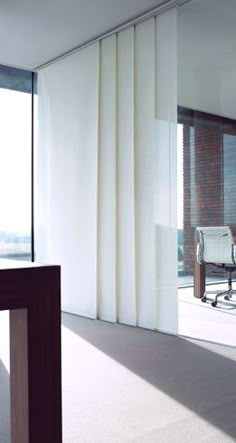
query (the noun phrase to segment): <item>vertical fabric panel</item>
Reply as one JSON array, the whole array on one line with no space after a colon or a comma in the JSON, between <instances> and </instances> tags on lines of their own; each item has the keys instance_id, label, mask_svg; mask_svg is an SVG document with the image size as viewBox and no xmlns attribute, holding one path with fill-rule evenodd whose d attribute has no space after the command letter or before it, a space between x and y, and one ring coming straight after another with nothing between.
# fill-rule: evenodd
<instances>
[{"instance_id":1,"label":"vertical fabric panel","mask_svg":"<svg viewBox=\"0 0 236 443\"><path fill-rule=\"evenodd\" d=\"M98 315L100 319L116 322L116 36L114 35L101 41L100 66L99 135L99 157L98 180L98 285Z\"/></svg>"},{"instance_id":2,"label":"vertical fabric panel","mask_svg":"<svg viewBox=\"0 0 236 443\"><path fill-rule=\"evenodd\" d=\"M90 46L40 71L39 76L39 144L37 160L36 213L36 260L43 262L62 264L62 307L65 311L103 320L123 323L177 334L177 297L176 176L176 9L157 16Z\"/></svg>"},{"instance_id":3,"label":"vertical fabric panel","mask_svg":"<svg viewBox=\"0 0 236 443\"><path fill-rule=\"evenodd\" d=\"M177 151L176 147L177 109L177 88L176 84L177 76L176 45L176 10L174 9L167 12L156 19L156 129L155 163L156 167L155 176L155 212L156 234L157 291L156 295L158 303L157 312L157 328L162 331L174 334L178 332L178 310L177 287L177 232L176 228L177 224L176 208L177 192Z\"/></svg>"},{"instance_id":4,"label":"vertical fabric panel","mask_svg":"<svg viewBox=\"0 0 236 443\"><path fill-rule=\"evenodd\" d=\"M62 307L66 311L95 318L97 311L96 301L97 281L97 161L98 113L98 79L99 45L95 44L39 72L39 101L44 100L39 107L41 126L39 130L48 140L46 153L41 143L38 150L38 162L39 168L37 190L44 188L44 199L40 198L40 220L42 232L47 231L48 246L44 249L40 248L39 242L40 238L36 233L36 261L62 264ZM41 156L44 156L49 169L45 170ZM44 208L48 216L43 224ZM47 119L42 116L44 111L48 112Z\"/></svg>"},{"instance_id":5,"label":"vertical fabric panel","mask_svg":"<svg viewBox=\"0 0 236 443\"><path fill-rule=\"evenodd\" d=\"M138 317L138 325L147 328L156 328L156 323L155 264L155 239L154 216L154 171L153 167L154 155L154 142L155 90L155 19L151 19L135 27L135 207L136 229L136 278Z\"/></svg>"},{"instance_id":6,"label":"vertical fabric panel","mask_svg":"<svg viewBox=\"0 0 236 443\"><path fill-rule=\"evenodd\" d=\"M118 34L117 59L118 66L117 93L117 227L117 291L118 321L125 324L136 325L135 261L135 230L134 207L134 28L130 28Z\"/></svg>"}]
</instances>

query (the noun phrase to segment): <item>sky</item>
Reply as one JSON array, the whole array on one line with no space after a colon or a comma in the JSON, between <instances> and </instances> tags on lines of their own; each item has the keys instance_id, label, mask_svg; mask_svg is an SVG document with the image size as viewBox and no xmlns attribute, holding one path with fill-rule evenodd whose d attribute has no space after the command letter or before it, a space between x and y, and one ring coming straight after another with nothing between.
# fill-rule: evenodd
<instances>
[{"instance_id":1,"label":"sky","mask_svg":"<svg viewBox=\"0 0 236 443\"><path fill-rule=\"evenodd\" d=\"M26 233L30 232L31 226L31 94L4 89L0 89L0 230L11 232Z\"/></svg>"}]
</instances>

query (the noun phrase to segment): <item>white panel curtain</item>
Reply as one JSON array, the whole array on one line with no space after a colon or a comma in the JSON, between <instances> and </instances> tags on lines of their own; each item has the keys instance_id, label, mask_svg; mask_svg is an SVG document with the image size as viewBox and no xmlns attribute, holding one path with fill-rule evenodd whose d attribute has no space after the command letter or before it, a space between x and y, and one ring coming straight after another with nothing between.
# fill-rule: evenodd
<instances>
[{"instance_id":1,"label":"white panel curtain","mask_svg":"<svg viewBox=\"0 0 236 443\"><path fill-rule=\"evenodd\" d=\"M97 311L97 300L96 296L97 282L97 218L98 124L98 107L99 45L96 44L57 64L54 64L39 74L39 130L38 159L36 163L37 174L37 191L41 198L35 197L36 205L36 260L41 262L58 263L62 265L62 291L63 299L62 306L64 310L87 315L95 319Z\"/></svg>"},{"instance_id":2,"label":"white panel curtain","mask_svg":"<svg viewBox=\"0 0 236 443\"><path fill-rule=\"evenodd\" d=\"M39 140L36 167L36 260L40 262L59 263L62 267L62 309L69 312L103 320L177 333L176 232L175 200L176 196L176 48L176 9L113 35L39 71ZM166 319L167 305L171 305L172 314ZM163 168L169 172L163 177Z\"/></svg>"}]
</instances>

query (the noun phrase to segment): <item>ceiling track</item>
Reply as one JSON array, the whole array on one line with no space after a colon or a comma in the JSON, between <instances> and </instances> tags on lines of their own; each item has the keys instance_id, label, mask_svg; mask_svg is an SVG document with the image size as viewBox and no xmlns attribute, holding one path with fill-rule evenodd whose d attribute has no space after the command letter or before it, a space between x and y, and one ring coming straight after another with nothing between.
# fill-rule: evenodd
<instances>
[{"instance_id":1,"label":"ceiling track","mask_svg":"<svg viewBox=\"0 0 236 443\"><path fill-rule=\"evenodd\" d=\"M147 12L132 19L117 27L113 28L106 32L82 44L77 46L66 52L33 69L33 71L38 71L49 66L54 63L59 61L87 47L101 40L119 32L123 31L128 28L132 26L136 25L144 21L161 14L174 7L175 7L189 2L193 0L166 0L158 6L152 9Z\"/></svg>"}]
</instances>

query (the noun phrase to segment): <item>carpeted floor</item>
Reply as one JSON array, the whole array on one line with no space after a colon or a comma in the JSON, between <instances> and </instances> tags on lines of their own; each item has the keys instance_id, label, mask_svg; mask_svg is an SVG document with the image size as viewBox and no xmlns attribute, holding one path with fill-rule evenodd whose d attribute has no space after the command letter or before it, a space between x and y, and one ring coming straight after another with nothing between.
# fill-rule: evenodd
<instances>
[{"instance_id":1,"label":"carpeted floor","mask_svg":"<svg viewBox=\"0 0 236 443\"><path fill-rule=\"evenodd\" d=\"M90 320L66 314L62 314L63 384L63 434L65 443L121 443L125 442L140 443L194 443L204 442L224 443L236 441L236 424L235 420L236 402L236 384L234 379L236 371L236 349L213 344L187 340L140 329ZM0 443L9 443L7 435L9 422L8 415L7 395L9 386L9 379L4 358L0 348L0 357L4 364L0 364Z\"/></svg>"},{"instance_id":2,"label":"carpeted floor","mask_svg":"<svg viewBox=\"0 0 236 443\"><path fill-rule=\"evenodd\" d=\"M233 296L232 300L226 302L222 296L219 300L217 307L212 307L210 302L214 300L214 294L207 294L207 303L202 303L201 300L193 296L193 288L181 288L178 292L178 308L179 330L180 335L197 338L219 343L230 346L236 346L236 336L235 332L236 328L236 296ZM221 290L225 289L226 285L208 286L208 291L216 289Z\"/></svg>"}]
</instances>

